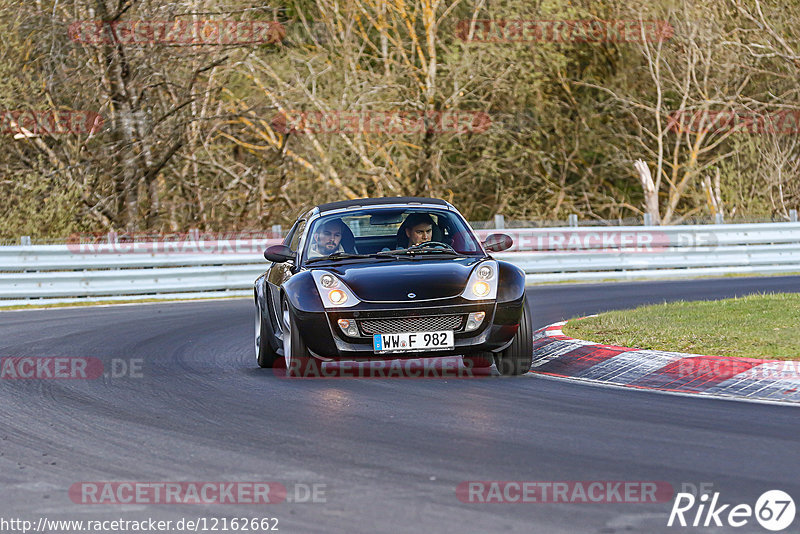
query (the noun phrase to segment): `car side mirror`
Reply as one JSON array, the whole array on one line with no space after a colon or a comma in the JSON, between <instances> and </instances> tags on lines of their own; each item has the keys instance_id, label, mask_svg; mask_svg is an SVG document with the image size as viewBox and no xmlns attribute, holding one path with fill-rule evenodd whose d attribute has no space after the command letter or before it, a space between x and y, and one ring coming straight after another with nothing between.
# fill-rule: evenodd
<instances>
[{"instance_id":1,"label":"car side mirror","mask_svg":"<svg viewBox=\"0 0 800 534\"><path fill-rule=\"evenodd\" d=\"M513 244L513 239L509 236L505 234L491 234L482 242L485 249L491 252L500 252L509 249Z\"/></svg>"},{"instance_id":2,"label":"car side mirror","mask_svg":"<svg viewBox=\"0 0 800 534\"><path fill-rule=\"evenodd\" d=\"M264 252L264 257L269 261L277 263L282 263L293 260L295 259L296 255L288 246L281 244L268 247Z\"/></svg>"}]
</instances>

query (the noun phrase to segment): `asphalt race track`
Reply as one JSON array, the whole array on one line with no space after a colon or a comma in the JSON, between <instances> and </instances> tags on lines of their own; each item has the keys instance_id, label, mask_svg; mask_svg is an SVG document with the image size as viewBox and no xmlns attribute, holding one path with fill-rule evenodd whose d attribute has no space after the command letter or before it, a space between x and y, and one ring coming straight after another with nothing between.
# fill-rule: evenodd
<instances>
[{"instance_id":1,"label":"asphalt race track","mask_svg":"<svg viewBox=\"0 0 800 534\"><path fill-rule=\"evenodd\" d=\"M780 489L800 500L800 411L796 408L596 387L539 377L451 379L286 379L256 367L253 354L253 299L65 309L0 313L0 357L78 356L100 358L113 375L92 380L1 380L0 385L0 516L4 519L121 519L278 518L278 532L614 533L619 532L765 532L752 517L746 527L676 529L665 526L673 503L540 503L512 504L461 503L455 489L463 481L667 481L679 492L682 484L712 483L722 503L753 505L764 490ZM590 285L551 285L528 290L536 328L572 316L674 299L715 299L761 291L798 291L800 276ZM294 491L317 484L319 502L288 502L264 505L230 504L75 504L67 493L71 485L88 481L274 481ZM799 518L787 532L797 532Z\"/></svg>"}]
</instances>

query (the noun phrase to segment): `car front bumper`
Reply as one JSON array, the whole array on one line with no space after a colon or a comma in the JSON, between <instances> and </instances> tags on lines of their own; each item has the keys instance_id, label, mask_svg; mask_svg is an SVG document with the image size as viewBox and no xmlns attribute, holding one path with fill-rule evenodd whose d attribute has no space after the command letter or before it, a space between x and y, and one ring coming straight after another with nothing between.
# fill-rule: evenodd
<instances>
[{"instance_id":1,"label":"car front bumper","mask_svg":"<svg viewBox=\"0 0 800 534\"><path fill-rule=\"evenodd\" d=\"M395 303L362 303L352 308L309 312L295 311L300 333L309 350L323 360L353 359L360 360L371 360L465 355L502 350L510 344L518 328L523 304L522 300L502 303L490 302L471 302L459 298L435 302L417 303L413 306L399 306ZM452 349L423 352L412 351L404 352L375 353L372 333L397 333L402 330L403 324L418 325L407 331L421 331L454 330L454 345ZM476 330L469 332L464 331L467 315L479 311L485 312L484 320ZM346 335L338 325L339 318L355 321L358 326L359 335L355 337ZM453 327L455 316L464 318L459 325ZM383 325L390 326L395 329L390 332L380 331Z\"/></svg>"}]
</instances>

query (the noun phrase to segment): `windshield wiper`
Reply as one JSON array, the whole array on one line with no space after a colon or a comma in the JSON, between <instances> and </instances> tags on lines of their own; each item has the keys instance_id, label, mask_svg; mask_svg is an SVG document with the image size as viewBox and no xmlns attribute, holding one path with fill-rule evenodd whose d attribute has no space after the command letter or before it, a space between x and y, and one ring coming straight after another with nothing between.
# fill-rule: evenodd
<instances>
[{"instance_id":1,"label":"windshield wiper","mask_svg":"<svg viewBox=\"0 0 800 534\"><path fill-rule=\"evenodd\" d=\"M322 261L331 261L353 259L376 258L392 258L396 259L402 256L411 256L425 254L437 254L437 253L462 256L463 254L456 251L451 247L445 243L433 242L427 242L414 245L406 249L398 249L366 254L358 254L343 252L337 252L330 255L312 258L306 260L306 264L314 263Z\"/></svg>"},{"instance_id":2,"label":"windshield wiper","mask_svg":"<svg viewBox=\"0 0 800 534\"><path fill-rule=\"evenodd\" d=\"M344 259L361 258L367 258L371 256L368 254L356 254L344 252L337 252L330 255L312 258L306 260L307 264L319 261L332 260Z\"/></svg>"},{"instance_id":3,"label":"windshield wiper","mask_svg":"<svg viewBox=\"0 0 800 534\"><path fill-rule=\"evenodd\" d=\"M383 253L361 254L357 254L342 252L337 252L330 255L312 258L306 260L306 264L329 260L356 259L388 257Z\"/></svg>"}]
</instances>

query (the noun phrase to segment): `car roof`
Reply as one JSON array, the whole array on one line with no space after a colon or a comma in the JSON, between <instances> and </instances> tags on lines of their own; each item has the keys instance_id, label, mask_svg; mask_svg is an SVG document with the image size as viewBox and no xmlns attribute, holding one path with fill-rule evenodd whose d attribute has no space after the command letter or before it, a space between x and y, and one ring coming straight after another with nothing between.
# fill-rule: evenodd
<instances>
[{"instance_id":1,"label":"car roof","mask_svg":"<svg viewBox=\"0 0 800 534\"><path fill-rule=\"evenodd\" d=\"M321 214L326 212L348 208L353 208L392 204L420 204L437 205L449 207L449 203L443 200L434 198L414 197L384 197L382 198L367 198L339 201L319 205L317 208Z\"/></svg>"}]
</instances>

